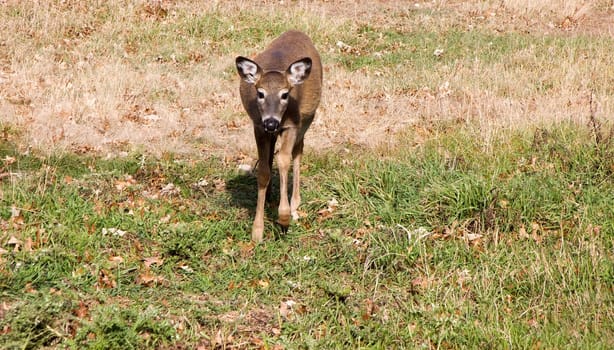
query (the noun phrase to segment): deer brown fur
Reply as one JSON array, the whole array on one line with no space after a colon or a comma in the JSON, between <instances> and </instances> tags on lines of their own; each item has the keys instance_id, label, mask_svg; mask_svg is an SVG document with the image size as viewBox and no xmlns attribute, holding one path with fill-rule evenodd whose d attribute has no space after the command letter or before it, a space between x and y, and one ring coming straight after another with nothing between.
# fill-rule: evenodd
<instances>
[{"instance_id":1,"label":"deer brown fur","mask_svg":"<svg viewBox=\"0 0 614 350\"><path fill-rule=\"evenodd\" d=\"M322 83L322 67L320 57L311 40L306 34L298 31L288 31L276 39L261 53L251 60L241 56L236 58L236 67L241 78L240 93L243 106L252 120L258 152L257 175L258 191L256 211L252 229L252 241L259 242L263 240L265 199L270 193L272 166L276 142L279 138L281 143L277 156L280 180L280 199L278 211L278 222L284 232L288 229L291 217L298 218L297 210L300 204L300 163L303 151L305 133L313 121L321 97ZM292 162L293 172L292 198L288 203L288 172Z\"/></svg>"}]
</instances>

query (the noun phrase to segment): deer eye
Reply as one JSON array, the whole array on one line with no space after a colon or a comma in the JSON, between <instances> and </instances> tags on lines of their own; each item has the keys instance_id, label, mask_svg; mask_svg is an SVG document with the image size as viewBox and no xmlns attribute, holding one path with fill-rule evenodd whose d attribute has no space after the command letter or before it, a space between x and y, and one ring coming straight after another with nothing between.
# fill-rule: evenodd
<instances>
[{"instance_id":1,"label":"deer eye","mask_svg":"<svg viewBox=\"0 0 614 350\"><path fill-rule=\"evenodd\" d=\"M287 92L285 92L280 95L282 96L280 96L282 100L287 100L289 95L289 93Z\"/></svg>"},{"instance_id":2,"label":"deer eye","mask_svg":"<svg viewBox=\"0 0 614 350\"><path fill-rule=\"evenodd\" d=\"M257 91L257 95L258 99L264 99L265 97L264 93L261 91Z\"/></svg>"}]
</instances>

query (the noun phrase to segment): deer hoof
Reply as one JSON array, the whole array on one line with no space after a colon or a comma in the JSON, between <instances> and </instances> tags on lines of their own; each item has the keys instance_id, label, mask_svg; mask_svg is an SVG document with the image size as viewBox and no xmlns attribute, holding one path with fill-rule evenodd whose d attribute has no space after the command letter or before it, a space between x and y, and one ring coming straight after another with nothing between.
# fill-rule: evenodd
<instances>
[{"instance_id":1,"label":"deer hoof","mask_svg":"<svg viewBox=\"0 0 614 350\"><path fill-rule=\"evenodd\" d=\"M259 243L263 241L263 229L258 229L254 228L252 231L252 241L256 243Z\"/></svg>"},{"instance_id":2,"label":"deer hoof","mask_svg":"<svg viewBox=\"0 0 614 350\"><path fill-rule=\"evenodd\" d=\"M281 227L282 234L285 234L283 235L287 234L289 226L290 225L284 225L280 224L280 229Z\"/></svg>"}]
</instances>

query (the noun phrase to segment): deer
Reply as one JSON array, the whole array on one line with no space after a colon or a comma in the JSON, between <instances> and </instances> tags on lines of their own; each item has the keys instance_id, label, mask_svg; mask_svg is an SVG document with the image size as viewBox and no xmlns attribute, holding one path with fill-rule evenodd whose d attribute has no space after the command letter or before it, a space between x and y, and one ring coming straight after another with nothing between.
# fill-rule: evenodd
<instances>
[{"instance_id":1,"label":"deer","mask_svg":"<svg viewBox=\"0 0 614 350\"><path fill-rule=\"evenodd\" d=\"M239 91L243 107L252 121L258 156L256 167L257 187L257 204L251 234L252 241L259 243L263 241L265 201L271 197L271 177L276 141L280 139L280 145L277 155L277 163L279 174L279 186L280 196L277 221L283 233L287 233L291 218L295 220L299 219L298 208L301 202L300 189L300 165L303 152L305 134L312 123L321 98L322 84L322 66L320 56L309 36L299 31L291 30L284 33L274 40L259 54L252 59L241 56L236 57L235 63L240 79ZM288 202L288 172L291 165L293 170L292 195Z\"/></svg>"}]
</instances>

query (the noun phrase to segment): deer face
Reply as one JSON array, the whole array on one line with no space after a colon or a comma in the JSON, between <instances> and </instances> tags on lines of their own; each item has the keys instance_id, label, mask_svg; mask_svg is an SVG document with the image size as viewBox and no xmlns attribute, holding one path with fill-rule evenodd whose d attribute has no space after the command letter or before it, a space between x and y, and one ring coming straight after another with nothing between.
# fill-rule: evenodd
<instances>
[{"instance_id":1,"label":"deer face","mask_svg":"<svg viewBox=\"0 0 614 350\"><path fill-rule=\"evenodd\" d=\"M236 66L239 74L243 80L249 84L253 84L255 88L255 98L261 118L264 130L270 133L274 133L278 131L283 116L287 108L292 88L297 85L302 84L309 75L311 68L312 62L310 58L304 58L293 63L289 66L285 72L273 71L264 72L256 62L240 56L236 60Z\"/></svg>"}]
</instances>

